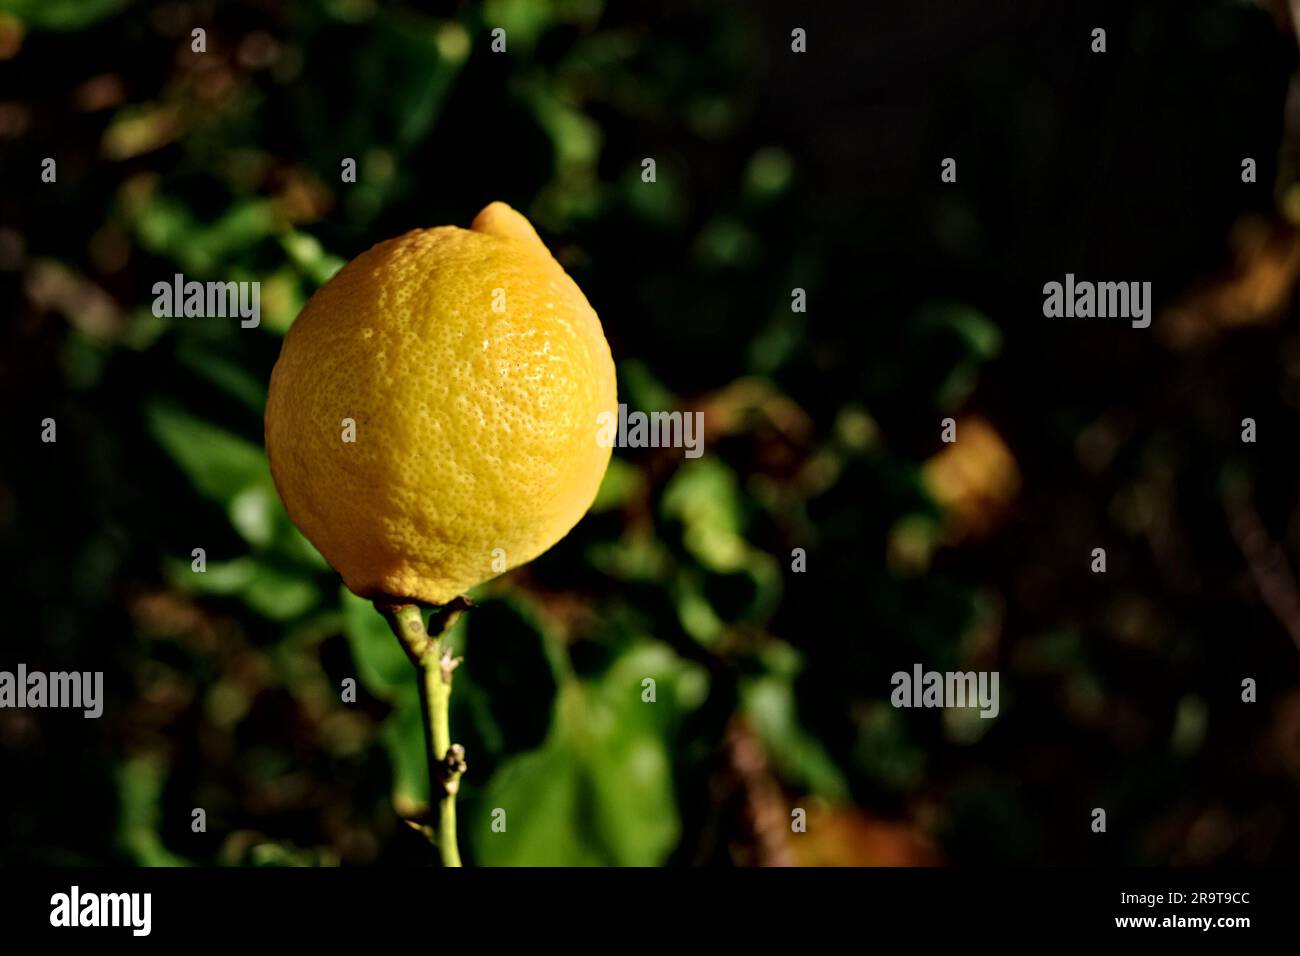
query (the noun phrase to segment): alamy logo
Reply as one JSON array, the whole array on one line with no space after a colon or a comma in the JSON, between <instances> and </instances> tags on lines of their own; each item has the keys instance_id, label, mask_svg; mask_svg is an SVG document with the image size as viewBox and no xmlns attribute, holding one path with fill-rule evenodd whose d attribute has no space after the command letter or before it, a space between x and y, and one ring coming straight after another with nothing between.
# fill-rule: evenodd
<instances>
[{"instance_id":1,"label":"alamy logo","mask_svg":"<svg viewBox=\"0 0 1300 956\"><path fill-rule=\"evenodd\" d=\"M912 673L901 671L893 673L891 680L894 689L889 700L895 708L960 708L979 706L981 718L995 718L999 712L999 672L924 672L921 664L915 664Z\"/></svg>"},{"instance_id":2,"label":"alamy logo","mask_svg":"<svg viewBox=\"0 0 1300 956\"><path fill-rule=\"evenodd\" d=\"M48 674L38 671L28 671L25 664L20 663L16 672L0 671L0 708L62 708L83 709L83 716L92 719L100 717L103 709L102 694L103 672L56 672Z\"/></svg>"},{"instance_id":3,"label":"alamy logo","mask_svg":"<svg viewBox=\"0 0 1300 956\"><path fill-rule=\"evenodd\" d=\"M68 893L56 893L51 898L50 924L54 927L130 927L134 936L148 936L151 931L151 893L81 893L78 886L73 885Z\"/></svg>"},{"instance_id":4,"label":"alamy logo","mask_svg":"<svg viewBox=\"0 0 1300 956\"><path fill-rule=\"evenodd\" d=\"M196 317L202 318L239 317L241 328L256 328L260 323L260 282L227 282L211 281L204 283L193 280L187 281L178 272L171 283L162 281L155 283L152 290L155 298L152 308L153 314L160 318Z\"/></svg>"},{"instance_id":5,"label":"alamy logo","mask_svg":"<svg viewBox=\"0 0 1300 956\"><path fill-rule=\"evenodd\" d=\"M682 447L686 458L699 458L703 450L703 412L653 412L648 414L641 411L628 412L626 404L619 403L617 416L612 412L602 412L597 415L597 443L601 448Z\"/></svg>"},{"instance_id":6,"label":"alamy logo","mask_svg":"<svg viewBox=\"0 0 1300 956\"><path fill-rule=\"evenodd\" d=\"M1151 323L1151 282L1107 282L1075 281L1074 273L1067 273L1064 283L1054 281L1046 283L1043 288L1044 300L1043 315L1050 318L1128 318L1133 328L1148 328Z\"/></svg>"}]
</instances>

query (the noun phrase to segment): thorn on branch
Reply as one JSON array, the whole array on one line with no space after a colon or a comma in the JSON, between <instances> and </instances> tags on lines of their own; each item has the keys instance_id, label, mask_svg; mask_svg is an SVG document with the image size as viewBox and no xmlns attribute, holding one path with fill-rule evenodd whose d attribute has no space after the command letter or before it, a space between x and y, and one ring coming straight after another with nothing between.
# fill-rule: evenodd
<instances>
[{"instance_id":1,"label":"thorn on branch","mask_svg":"<svg viewBox=\"0 0 1300 956\"><path fill-rule=\"evenodd\" d=\"M452 680L452 672L463 662L463 657L453 657L450 648L444 645L442 648L442 655L440 661L440 667L441 677L444 683L450 684Z\"/></svg>"},{"instance_id":2,"label":"thorn on branch","mask_svg":"<svg viewBox=\"0 0 1300 956\"><path fill-rule=\"evenodd\" d=\"M448 750L439 768L439 777L445 792L449 797L457 794L459 787L459 777L467 771L466 757L464 746L454 743Z\"/></svg>"}]
</instances>

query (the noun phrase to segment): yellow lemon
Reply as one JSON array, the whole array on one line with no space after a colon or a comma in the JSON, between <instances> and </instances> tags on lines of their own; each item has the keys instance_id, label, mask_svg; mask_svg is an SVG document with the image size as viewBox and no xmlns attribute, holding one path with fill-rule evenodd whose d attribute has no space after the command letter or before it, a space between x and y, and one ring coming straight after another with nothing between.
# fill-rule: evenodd
<instances>
[{"instance_id":1,"label":"yellow lemon","mask_svg":"<svg viewBox=\"0 0 1300 956\"><path fill-rule=\"evenodd\" d=\"M501 571L530 561L562 538L590 508L612 452L598 437L598 418L617 411L614 365L599 319L579 288L554 259L525 217L498 201L481 210L468 230L449 226L415 231L377 245L350 262L314 294L288 331L272 375L265 417L265 442L276 486L292 519L356 594L443 604Z\"/></svg>"}]
</instances>

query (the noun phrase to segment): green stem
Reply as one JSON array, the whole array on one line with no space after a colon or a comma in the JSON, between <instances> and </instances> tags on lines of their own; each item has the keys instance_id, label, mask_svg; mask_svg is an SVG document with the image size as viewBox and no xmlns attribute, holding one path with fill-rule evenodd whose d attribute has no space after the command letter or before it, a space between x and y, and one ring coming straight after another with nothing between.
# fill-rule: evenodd
<instances>
[{"instance_id":1,"label":"green stem","mask_svg":"<svg viewBox=\"0 0 1300 956\"><path fill-rule=\"evenodd\" d=\"M419 673L430 783L431 800L436 800L438 805L434 839L444 866L459 867L461 863L457 839L455 801L461 776L466 770L464 747L451 743L449 713L453 671L460 661L453 657L443 638L469 603L464 597L432 611L429 630L424 626L419 608L416 604L376 601L376 608L385 616Z\"/></svg>"},{"instance_id":2,"label":"green stem","mask_svg":"<svg viewBox=\"0 0 1300 956\"><path fill-rule=\"evenodd\" d=\"M455 800L460 774L455 768L463 762L463 747L456 753L450 739L449 716L450 687L449 674L445 680L440 660L436 660L421 668L424 692L426 720L426 738L429 744L431 793L442 793L439 800L436 841L445 866L461 866L457 843ZM434 757L439 754L444 756L435 762Z\"/></svg>"}]
</instances>

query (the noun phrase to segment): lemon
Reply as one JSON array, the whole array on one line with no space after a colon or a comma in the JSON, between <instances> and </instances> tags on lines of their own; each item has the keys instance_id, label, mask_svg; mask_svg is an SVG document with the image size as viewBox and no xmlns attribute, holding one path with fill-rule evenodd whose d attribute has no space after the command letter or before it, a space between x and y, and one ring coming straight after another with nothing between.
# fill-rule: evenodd
<instances>
[{"instance_id":1,"label":"lemon","mask_svg":"<svg viewBox=\"0 0 1300 956\"><path fill-rule=\"evenodd\" d=\"M567 533L593 503L612 450L598 439L598 417L617 410L614 367L599 317L524 217L504 203L494 201L479 213L468 230L452 227L417 230L378 244L346 265L313 295L287 333L273 371L265 415L265 440L273 478L291 518L358 596L445 604L480 582L539 556Z\"/></svg>"}]
</instances>

